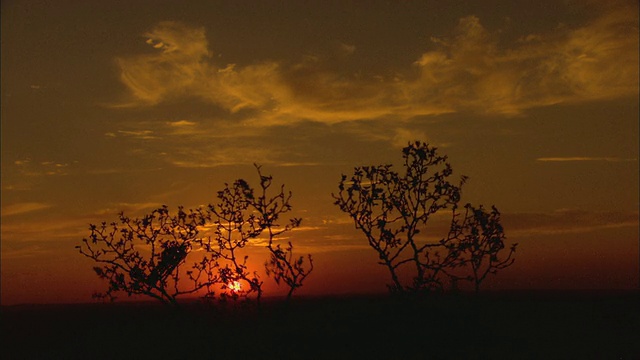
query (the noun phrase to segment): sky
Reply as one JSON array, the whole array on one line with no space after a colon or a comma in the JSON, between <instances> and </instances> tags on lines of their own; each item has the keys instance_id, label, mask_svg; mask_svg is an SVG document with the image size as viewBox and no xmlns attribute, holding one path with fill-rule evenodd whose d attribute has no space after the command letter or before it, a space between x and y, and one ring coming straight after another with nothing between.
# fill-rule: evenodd
<instances>
[{"instance_id":1,"label":"sky","mask_svg":"<svg viewBox=\"0 0 640 360\"><path fill-rule=\"evenodd\" d=\"M73 248L89 235L88 224L115 221L119 211L138 217L164 204L175 210L180 204L190 209L210 203L225 183L240 178L257 185L254 162L293 192L293 215L302 217L302 226L290 235L298 254L312 253L316 267L299 293L309 295L384 292L389 281L375 254L347 216L334 206L331 194L337 192L341 174L350 174L356 166L382 164L401 166L401 150L409 141L424 140L449 157L455 176L468 175L462 201L495 206L501 211L508 243L519 243L515 264L486 281L485 289L559 290L637 289L639 285L638 96L638 1L501 1L40 1L10 0L1 2L1 112L1 304L90 302L93 291L106 289L91 270L93 264ZM266 254L255 247L250 263L260 268ZM268 280L268 291L278 292Z\"/></svg>"}]
</instances>

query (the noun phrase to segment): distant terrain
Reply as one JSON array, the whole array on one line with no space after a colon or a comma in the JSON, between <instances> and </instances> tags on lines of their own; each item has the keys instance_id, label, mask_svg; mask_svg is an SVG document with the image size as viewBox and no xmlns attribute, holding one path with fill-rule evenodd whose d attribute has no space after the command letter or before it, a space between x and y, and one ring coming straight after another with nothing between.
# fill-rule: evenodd
<instances>
[{"instance_id":1,"label":"distant terrain","mask_svg":"<svg viewBox=\"0 0 640 360\"><path fill-rule=\"evenodd\" d=\"M98 358L121 359L235 358L274 359L372 359L377 358L424 359L640 359L640 292L570 292L512 292L497 293L436 296L418 299L400 299L387 296L365 296L298 298L289 303L276 299L266 299L260 307L231 303L224 306L210 306L197 301L183 303L179 309L169 309L155 303L131 302L64 305L19 305L2 307L2 359L50 358L55 359L91 359Z\"/></svg>"}]
</instances>

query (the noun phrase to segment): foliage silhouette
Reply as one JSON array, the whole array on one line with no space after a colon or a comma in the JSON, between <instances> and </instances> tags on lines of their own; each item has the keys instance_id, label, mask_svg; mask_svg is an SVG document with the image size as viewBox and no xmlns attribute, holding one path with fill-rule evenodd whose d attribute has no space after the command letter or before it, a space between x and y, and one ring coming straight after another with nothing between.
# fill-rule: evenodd
<instances>
[{"instance_id":1,"label":"foliage silhouette","mask_svg":"<svg viewBox=\"0 0 640 360\"><path fill-rule=\"evenodd\" d=\"M482 207L475 209L469 204L465 208L469 211L461 223L456 212L461 198L461 190L468 177L462 176L455 184L451 179L453 171L447 157L439 155L436 148L416 140L402 150L404 173L393 171L392 165L365 166L355 168L352 176L341 175L337 194L332 194L335 204L352 218L357 229L363 232L370 246L378 253L379 263L388 269L392 282L389 287L393 293L421 293L445 290L445 279L455 284L459 279L473 281L477 290L488 273L494 273L512 264L515 246L505 261L498 261L498 253L504 246L504 235L497 210L489 214L485 214ZM428 241L425 229L429 219L437 213L449 209L454 213L449 235L437 242ZM411 269L412 281L408 284L402 281L400 274L403 269ZM467 270L470 265L473 275L459 275L460 271ZM489 263L483 260L489 256Z\"/></svg>"},{"instance_id":2,"label":"foliage silhouette","mask_svg":"<svg viewBox=\"0 0 640 360\"><path fill-rule=\"evenodd\" d=\"M312 256L308 255L309 269L305 270L303 265L304 261L302 257L294 261L292 256L293 246L289 241L289 246L283 250L279 244L275 244L277 237L299 226L302 219L292 218L284 227L278 224L281 215L291 211L291 192L286 192L283 184L275 195L268 194L272 184L272 177L263 175L259 165L255 165L260 179L260 187L258 193L245 181L241 179L235 181L232 185L226 184L224 190L217 192L218 203L208 206L207 219L215 228L214 242L210 237L207 241L201 240L200 243L211 256L211 261L225 260L227 264L219 269L219 276L223 284L223 297L230 296L235 299L240 296L245 297L255 292L258 302L262 295L262 283L257 272L249 273L246 265L247 257L239 259L237 255L238 250L247 246L252 239L256 239L266 232L267 242L270 258L265 264L267 275L272 276L279 286L282 279L289 288L287 298L290 298L295 289L301 287L303 281L313 269ZM249 285L248 290L231 290L227 284L234 284L238 282Z\"/></svg>"},{"instance_id":3,"label":"foliage silhouette","mask_svg":"<svg viewBox=\"0 0 640 360\"><path fill-rule=\"evenodd\" d=\"M121 211L117 222L107 223L103 222L99 225L90 224L90 237L82 240L82 245L76 247L80 253L101 265L93 268L97 275L110 283L106 293L96 293L93 297L115 299L114 294L122 291L130 295L145 295L175 306L177 296L193 293L212 284L216 280L210 279L203 280L203 271L188 274L192 284L188 289L184 290L179 287L181 280L179 268L185 263L187 255L197 241L200 226L204 225L204 216L200 210L185 211L181 206L176 215L171 215L166 205L141 218L128 218Z\"/></svg>"},{"instance_id":4,"label":"foliage silhouette","mask_svg":"<svg viewBox=\"0 0 640 360\"><path fill-rule=\"evenodd\" d=\"M108 225L105 221L99 225L90 224L91 235L75 248L82 254L99 264L93 268L99 277L109 283L106 293L96 293L93 297L114 300L116 292L124 292L128 295L146 295L169 305L177 305L177 297L204 291L204 297L210 299L247 299L254 294L258 303L263 293L263 282L256 271L251 271L247 265L248 255L241 255L242 249L251 244L255 246L265 242L270 259L265 263L267 275L273 277L279 286L282 282L288 286L287 300L313 270L312 255L307 256L307 267L303 257L294 259L291 241L284 250L277 242L277 237L299 226L302 219L292 218L284 227L277 224L280 217L292 209L290 204L291 192L285 192L283 184L275 195L269 195L273 177L263 175L260 166L255 165L260 179L260 188L257 194L244 179L238 179L217 193L217 201L204 208L186 211L180 206L176 215L171 215L166 205L141 218L131 219L120 212L119 220ZM192 263L190 268L182 270L189 257L199 256L199 260ZM189 281L186 287L184 274Z\"/></svg>"},{"instance_id":5,"label":"foliage silhouette","mask_svg":"<svg viewBox=\"0 0 640 360\"><path fill-rule=\"evenodd\" d=\"M499 258L499 254L505 247L505 239L504 230L500 222L500 213L494 205L489 213L483 206L475 207L470 204L466 204L464 213L461 222L456 208L454 208L452 221L448 239L454 239L443 243L448 247L449 253L455 255L461 264L471 267L471 274L465 278L473 283L475 291L479 293L481 282L490 274L496 274L498 270L511 266L515 261L514 256L518 243L512 244L505 258ZM458 279L461 277L451 273L452 278Z\"/></svg>"},{"instance_id":6,"label":"foliage silhouette","mask_svg":"<svg viewBox=\"0 0 640 360\"><path fill-rule=\"evenodd\" d=\"M262 283L256 271L250 272L247 266L248 256L240 256L239 252L248 245L251 240L257 238L263 231L259 222L259 218L251 212L251 206L247 199L253 191L245 180L239 179L231 185L225 183L225 188L217 193L218 203L208 205L206 216L207 223L213 227L214 233L213 237L203 238L200 243L208 254L211 262L215 264L222 287L222 291L220 295L224 298L230 297L234 299L241 297L245 298L255 292L259 300L262 294Z\"/></svg>"},{"instance_id":7,"label":"foliage silhouette","mask_svg":"<svg viewBox=\"0 0 640 360\"><path fill-rule=\"evenodd\" d=\"M305 268L305 259L302 255L295 260L293 256L293 245L289 240L284 250L280 244L274 243L277 237L300 226L301 218L293 218L282 228L276 223L281 215L291 211L290 199L293 193L284 191L284 185L280 186L280 191L274 196L268 196L267 194L273 180L272 176L266 176L261 173L260 166L255 165L260 178L260 196L250 196L251 203L261 216L261 227L268 231L268 248L270 252L270 258L265 264L266 275L272 277L279 286L283 282L287 285L288 291L286 297L287 301L291 298L295 290L302 286L304 281L313 270L313 260L310 254L305 258L309 268Z\"/></svg>"}]
</instances>

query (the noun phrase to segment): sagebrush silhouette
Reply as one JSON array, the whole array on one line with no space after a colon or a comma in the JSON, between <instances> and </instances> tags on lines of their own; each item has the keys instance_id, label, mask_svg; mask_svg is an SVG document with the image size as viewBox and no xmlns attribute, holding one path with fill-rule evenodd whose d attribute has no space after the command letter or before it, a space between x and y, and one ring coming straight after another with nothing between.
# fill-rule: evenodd
<instances>
[{"instance_id":1,"label":"sagebrush silhouette","mask_svg":"<svg viewBox=\"0 0 640 360\"><path fill-rule=\"evenodd\" d=\"M199 232L198 228L204 225L204 216L200 210L185 211L181 206L176 215L171 215L167 206L163 206L140 218L131 219L120 212L117 222L109 223L103 222L99 225L90 224L90 237L82 240L82 245L76 247L80 253L101 265L93 268L97 275L109 283L106 293L96 293L93 297L115 299L114 294L122 291L130 295L145 295L169 304L176 305L176 298L181 295L194 293L216 281L201 281L203 273L198 273L198 276L188 275L194 284L187 288L179 287L181 273L179 269L184 264L188 253L197 242Z\"/></svg>"},{"instance_id":2,"label":"sagebrush silhouette","mask_svg":"<svg viewBox=\"0 0 640 360\"><path fill-rule=\"evenodd\" d=\"M177 305L177 297L201 292L205 298L231 299L248 298L255 293L255 299L259 302L263 292L262 288L263 282L255 269L249 269L247 265L248 256L241 254L242 249L261 236L266 237L269 257L265 264L267 276L272 276L278 285L284 283L288 287L287 298L291 297L294 291L300 287L313 269L312 256L293 258L293 243L284 248L276 242L279 236L300 225L302 219L292 218L283 227L279 223L280 217L293 209L290 203L292 193L286 192L283 184L275 194L271 194L272 177L263 175L259 165L255 165L260 181L258 194L244 179L238 179L217 193L217 203L189 211L180 206L176 215L171 215L167 206L163 206L140 218L131 219L120 212L118 221L99 225L90 224L90 234L77 248L81 254L101 265L93 267L96 274L109 283L105 293L94 293L95 298L115 299L115 294L121 292L131 295L149 296L169 305ZM191 266L186 266L188 258Z\"/></svg>"},{"instance_id":3,"label":"sagebrush silhouette","mask_svg":"<svg viewBox=\"0 0 640 360\"><path fill-rule=\"evenodd\" d=\"M446 156L439 155L436 148L419 141L408 144L402 151L404 173L395 172L392 165L363 166L355 168L352 176L341 175L337 194L332 194L335 204L352 218L357 229L361 230L370 245L378 254L381 264L388 269L392 282L389 287L392 292L407 293L421 293L433 291L444 291L446 279L454 285L459 280L473 281L477 290L488 273L494 273L513 264L514 245L505 260L498 260L498 254L504 247L504 235L497 209L488 215L482 207L476 208L469 204L465 208L468 212L460 223L457 212L461 198L462 187L468 178L462 175L456 183L452 181L453 170ZM439 241L428 241L426 227L433 214L451 209L453 215L450 233ZM412 268L412 283L403 282L400 275L401 269ZM471 266L472 274L460 274Z\"/></svg>"}]
</instances>

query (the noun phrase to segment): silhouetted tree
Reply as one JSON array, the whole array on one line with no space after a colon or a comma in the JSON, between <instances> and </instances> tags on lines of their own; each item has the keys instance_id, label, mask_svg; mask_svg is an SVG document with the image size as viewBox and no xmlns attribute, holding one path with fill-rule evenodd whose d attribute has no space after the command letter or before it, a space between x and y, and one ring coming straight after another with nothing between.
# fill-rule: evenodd
<instances>
[{"instance_id":1,"label":"silhouetted tree","mask_svg":"<svg viewBox=\"0 0 640 360\"><path fill-rule=\"evenodd\" d=\"M80 253L101 265L93 268L99 277L108 281L109 287L105 293L95 293L94 297L115 299L114 293L124 292L130 295L145 295L175 306L177 296L192 293L212 285L216 280L207 276L204 268L199 268L203 263L194 265L195 272L188 272L188 277L191 282L187 289L181 288L181 275L179 271L192 247L197 242L200 226L204 225L204 218L201 211L185 211L181 206L176 215L171 215L167 207L163 206L140 218L131 219L120 212L119 220L108 225L105 221L99 225L90 224L90 237L83 239L82 245L76 247Z\"/></svg>"},{"instance_id":2,"label":"silhouetted tree","mask_svg":"<svg viewBox=\"0 0 640 360\"><path fill-rule=\"evenodd\" d=\"M444 278L454 282L460 279L471 280L470 276L459 277L455 272L471 263L474 271L477 287L486 275L483 260L486 255L491 259L497 258L498 246L491 248L496 253L478 252L472 253L473 241L479 242L486 241L480 238L472 240L477 225L474 218L467 219L461 224L456 223L447 237L435 242L429 241L426 226L430 217L438 212L450 209L455 212L461 197L461 189L468 177L463 176L455 183L450 180L453 171L445 156L438 155L436 147L417 141L402 149L403 173L394 171L392 165L384 165L356 167L352 176L341 175L338 194L332 194L336 205L353 219L356 227L364 233L370 246L378 253L380 263L388 269L392 282L389 286L391 291L416 293L444 290ZM403 284L400 274L402 268L411 267L413 276L411 284ZM512 260L503 263L494 261L488 271L492 272L510 265ZM499 217L492 217L486 225L498 229ZM470 237L459 237L468 233Z\"/></svg>"},{"instance_id":3,"label":"silhouetted tree","mask_svg":"<svg viewBox=\"0 0 640 360\"><path fill-rule=\"evenodd\" d=\"M310 254L307 255L308 268L305 268L305 258L301 256L294 260L293 255L293 246L290 241L284 250L278 243L274 248L272 241L270 241L269 248L271 252L269 260L265 264L267 275L271 275L279 286L282 280L289 288L285 299L290 300L294 291L303 285L303 282L313 269L313 260Z\"/></svg>"},{"instance_id":4,"label":"silhouetted tree","mask_svg":"<svg viewBox=\"0 0 640 360\"><path fill-rule=\"evenodd\" d=\"M124 292L130 295L145 295L175 306L177 296L204 291L207 298L247 298L254 293L258 302L261 298L263 282L256 271L251 271L247 265L248 255L241 255L242 249L261 236L265 236L270 259L266 264L267 275L273 276L278 285L282 281L289 287L288 299L313 269L312 257L308 255L308 270L303 257L294 260L291 243L284 249L275 242L280 235L300 225L302 219L292 218L285 227L278 224L280 216L290 211L291 192L285 192L283 184L275 195L268 195L273 177L261 175L260 167L256 165L261 184L258 196L245 180L239 179L217 192L217 202L202 209L185 211L181 206L175 216L170 215L168 208L164 206L141 218L131 219L120 213L118 222L90 225L91 234L80 246L76 246L80 253L100 264L93 269L99 277L108 281L109 287L105 293L96 293L96 297L114 299L117 292ZM201 257L181 273L181 268L190 252ZM190 280L188 288L183 286L183 274ZM216 295L217 288L223 290Z\"/></svg>"},{"instance_id":5,"label":"silhouetted tree","mask_svg":"<svg viewBox=\"0 0 640 360\"><path fill-rule=\"evenodd\" d=\"M206 213L207 223L213 226L214 236L200 242L210 256L212 261L218 264L218 273L222 286L221 297L230 297L234 299L256 293L258 301L262 294L262 283L256 271L252 272L247 267L248 255L242 256L239 252L248 245L251 240L257 237L262 233L263 229L260 223L260 219L252 210L250 199L253 195L253 191L245 180L240 179L231 184L225 183L225 188L217 193L217 203L209 205Z\"/></svg>"},{"instance_id":6,"label":"silhouetted tree","mask_svg":"<svg viewBox=\"0 0 640 360\"><path fill-rule=\"evenodd\" d=\"M300 226L302 219L293 217L284 227L278 224L279 217L291 210L291 191L285 192L284 185L280 185L280 191L274 195L267 195L273 179L271 175L263 175L259 166L255 165L257 171L260 178L260 195L251 197L253 207L257 210L261 217L261 226L268 231L268 240L267 247L270 253L270 258L265 264L266 276L272 276L278 286L282 281L290 289L286 292L288 301L295 290L302 286L303 282L313 270L313 258L308 253L306 262L309 268L305 268L305 260L302 255L296 259L293 256L293 245L291 241L287 241L287 247L283 249L281 245L274 243L277 237Z\"/></svg>"},{"instance_id":7,"label":"silhouetted tree","mask_svg":"<svg viewBox=\"0 0 640 360\"><path fill-rule=\"evenodd\" d=\"M282 280L288 287L287 297L288 301L295 290L302 286L304 281L313 269L313 257L308 253L306 262L309 267L305 267L305 258L301 256L297 258L293 258L293 246L290 240L284 250L281 245L274 242L278 236L300 226L301 218L293 218L282 228L277 222L281 215L291 211L290 201L292 192L285 192L283 184L279 192L272 197L267 194L272 182L272 176L266 176L261 173L260 166L256 165L260 180L260 195L251 197L252 204L261 216L261 226L268 230L268 248L270 252L270 258L265 264L267 276L272 276L279 286Z\"/></svg>"},{"instance_id":8,"label":"silhouetted tree","mask_svg":"<svg viewBox=\"0 0 640 360\"><path fill-rule=\"evenodd\" d=\"M303 281L313 269L312 257L308 255L309 269L304 269L304 258L294 259L292 254L293 244L284 249L275 242L278 236L299 226L302 220L298 218L291 218L285 226L279 226L278 221L283 214L291 211L290 201L292 194L284 190L284 184L274 195L268 194L272 184L272 177L263 175L260 166L255 165L260 179L260 188L258 194L244 179L237 180L231 185L225 183L225 189L217 193L218 202L208 207L209 211L207 217L215 227L215 241L202 242L206 251L213 254L218 261L225 260L228 264L220 268L220 277L225 285L239 282L249 285L248 290L237 290L227 291L222 295L247 296L255 291L258 302L262 294L262 283L256 271L249 273L246 265L247 257L239 259L238 250L244 248L253 239L263 236L267 238L267 247L270 253L270 260L265 263L267 275L272 276L278 285L283 281L289 288L287 299L291 296L294 290L302 286Z\"/></svg>"},{"instance_id":9,"label":"silhouetted tree","mask_svg":"<svg viewBox=\"0 0 640 360\"><path fill-rule=\"evenodd\" d=\"M518 243L512 244L506 256L502 258L498 257L505 247L505 238L504 230L500 222L500 213L494 205L489 213L482 205L477 208L468 203L464 208L465 212L460 220L460 214L454 208L451 227L446 245L452 255L459 260L458 264L465 268L471 267L471 273L465 278L473 283L475 291L479 292L481 283L489 274L496 274L498 270L511 266L515 262L514 255ZM450 276L460 280L460 276L451 273Z\"/></svg>"}]
</instances>

